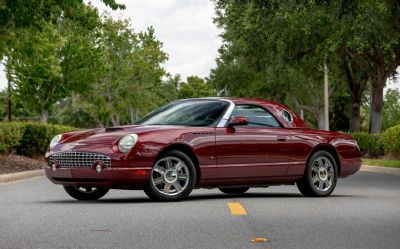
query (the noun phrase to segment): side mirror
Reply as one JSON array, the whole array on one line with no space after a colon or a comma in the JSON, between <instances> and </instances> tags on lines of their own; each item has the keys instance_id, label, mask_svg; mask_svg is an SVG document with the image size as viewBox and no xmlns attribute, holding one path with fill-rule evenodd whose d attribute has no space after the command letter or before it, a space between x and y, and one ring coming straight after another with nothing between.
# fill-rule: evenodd
<instances>
[{"instance_id":1,"label":"side mirror","mask_svg":"<svg viewBox=\"0 0 400 249\"><path fill-rule=\"evenodd\" d=\"M248 119L247 117L239 116L235 116L231 118L229 122L229 126L231 127L236 126L243 126L248 124Z\"/></svg>"}]
</instances>

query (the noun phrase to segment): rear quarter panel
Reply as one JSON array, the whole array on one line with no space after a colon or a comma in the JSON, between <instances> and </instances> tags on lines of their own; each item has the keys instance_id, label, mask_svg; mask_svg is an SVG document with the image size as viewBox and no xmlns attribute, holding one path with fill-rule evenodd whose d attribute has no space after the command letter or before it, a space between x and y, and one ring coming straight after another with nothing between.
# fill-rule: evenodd
<instances>
[{"instance_id":1,"label":"rear quarter panel","mask_svg":"<svg viewBox=\"0 0 400 249\"><path fill-rule=\"evenodd\" d=\"M289 167L288 175L303 175L308 159L312 154L314 152L320 149L334 149L337 153L337 157L339 161L340 172L338 176L343 177L353 174L358 171L361 166L361 153L354 139L347 135L338 133L307 129L289 129L292 137L293 149L293 158L294 162L293 166Z\"/></svg>"}]
</instances>

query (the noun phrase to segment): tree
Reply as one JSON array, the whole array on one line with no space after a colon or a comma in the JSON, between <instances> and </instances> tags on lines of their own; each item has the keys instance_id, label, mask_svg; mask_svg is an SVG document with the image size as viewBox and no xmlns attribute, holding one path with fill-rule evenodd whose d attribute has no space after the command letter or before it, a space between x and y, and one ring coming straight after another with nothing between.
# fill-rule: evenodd
<instances>
[{"instance_id":1,"label":"tree","mask_svg":"<svg viewBox=\"0 0 400 249\"><path fill-rule=\"evenodd\" d=\"M395 89L388 89L385 95L384 109L383 114L383 128L384 130L393 126L399 125L400 123L400 94L399 90Z\"/></svg>"},{"instance_id":2,"label":"tree","mask_svg":"<svg viewBox=\"0 0 400 249\"><path fill-rule=\"evenodd\" d=\"M15 87L15 94L26 107L41 115L41 122L47 123L52 106L58 101L68 96L73 92L81 92L87 90L89 86L94 80L99 70L99 50L94 42L93 32L99 23L99 18L96 10L89 6L81 5L80 11L76 10L76 19L59 19L57 23L42 22L40 28L32 27L21 28L15 33L11 51L8 55L8 62L13 76Z\"/></svg>"},{"instance_id":3,"label":"tree","mask_svg":"<svg viewBox=\"0 0 400 249\"><path fill-rule=\"evenodd\" d=\"M217 60L217 68L211 71L210 81L220 93L241 96L247 96L262 97L294 105L299 109L310 111L317 122L320 129L325 128L324 104L322 96L323 90L323 65L327 57L330 65L338 59L327 47L327 38L330 31L328 27L332 17L326 14L325 10L314 4L300 4L295 1L247 1L222 0L216 1L217 17L215 21L224 31L222 35L224 43L220 50L220 56ZM340 80L338 76L339 80L333 80L332 90ZM338 71L336 66L332 65L332 72L336 73Z\"/></svg>"},{"instance_id":4,"label":"tree","mask_svg":"<svg viewBox=\"0 0 400 249\"><path fill-rule=\"evenodd\" d=\"M178 97L180 99L190 98L194 98L209 97L213 95L213 91L211 87L205 82L205 80L197 76L189 76L188 78L187 76L187 81L181 84L180 84L179 88Z\"/></svg>"},{"instance_id":5,"label":"tree","mask_svg":"<svg viewBox=\"0 0 400 249\"><path fill-rule=\"evenodd\" d=\"M140 115L140 111L144 111L156 106L161 102L154 92L157 92L157 88L163 84L162 78L165 74L162 64L166 61L167 55L162 50L162 43L155 38L154 33L154 29L151 27L144 32L135 33L131 26L129 20L120 20L114 21L110 16L105 16L102 22L102 26L99 32L99 39L97 43L102 52L102 62L104 69L98 74L96 83L92 85L92 89L80 95L88 104L91 113L95 118L97 123L102 126L115 125L119 125L123 123L133 122Z\"/></svg>"},{"instance_id":6,"label":"tree","mask_svg":"<svg viewBox=\"0 0 400 249\"><path fill-rule=\"evenodd\" d=\"M381 111L383 103L383 88L388 77L394 74L395 70L400 63L399 49L400 43L400 35L398 28L400 21L400 2L394 0L376 1L372 0L364 1L321 1L313 0L300 2L295 0L281 1L266 0L262 1L252 0L248 1L232 0L215 0L217 15L215 21L224 31L222 35L224 43L220 50L220 56L217 62L217 67L210 75L211 82L216 85L220 92L228 90L230 94L236 95L236 91L244 91L246 95L270 95L272 99L285 98L293 83L284 80L289 68L294 71L295 77L307 79L312 78L314 82L319 83L317 72L325 57L330 61L329 65L335 67L336 72L330 76L341 80L341 75L345 75L352 102L350 120L350 129L354 131L359 129L360 123L360 110L361 102L367 83L371 81L371 132L379 132L381 124ZM253 90L244 89L239 85L244 83ZM227 79L231 80L224 86L222 82ZM267 94L263 93L261 89L267 89ZM336 70L340 66L341 70Z\"/></svg>"}]
</instances>

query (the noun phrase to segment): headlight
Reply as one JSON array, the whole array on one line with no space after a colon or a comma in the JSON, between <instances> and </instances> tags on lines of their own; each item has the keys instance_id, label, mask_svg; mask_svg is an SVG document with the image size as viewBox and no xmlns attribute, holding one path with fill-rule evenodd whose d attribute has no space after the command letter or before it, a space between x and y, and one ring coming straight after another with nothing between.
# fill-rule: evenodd
<instances>
[{"instance_id":1,"label":"headlight","mask_svg":"<svg viewBox=\"0 0 400 249\"><path fill-rule=\"evenodd\" d=\"M62 137L62 135L60 134L58 135L57 135L51 140L50 145L50 149L54 148L54 146L58 144L60 141Z\"/></svg>"},{"instance_id":2,"label":"headlight","mask_svg":"<svg viewBox=\"0 0 400 249\"><path fill-rule=\"evenodd\" d=\"M130 134L121 138L118 144L118 147L119 151L123 152L127 152L132 148L133 148L136 143L138 139L138 138L137 134Z\"/></svg>"}]
</instances>

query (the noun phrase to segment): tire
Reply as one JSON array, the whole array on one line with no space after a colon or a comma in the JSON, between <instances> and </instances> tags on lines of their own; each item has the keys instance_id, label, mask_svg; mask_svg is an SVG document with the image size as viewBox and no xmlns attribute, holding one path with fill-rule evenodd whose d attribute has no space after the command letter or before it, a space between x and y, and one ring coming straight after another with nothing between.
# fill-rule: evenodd
<instances>
[{"instance_id":1,"label":"tire","mask_svg":"<svg viewBox=\"0 0 400 249\"><path fill-rule=\"evenodd\" d=\"M64 187L65 191L72 197L78 200L83 201L97 200L104 196L109 190L108 188L87 187L85 187L65 186Z\"/></svg>"},{"instance_id":2,"label":"tire","mask_svg":"<svg viewBox=\"0 0 400 249\"><path fill-rule=\"evenodd\" d=\"M242 194L248 191L249 189L249 187L236 187L232 188L219 188L220 191L226 194Z\"/></svg>"},{"instance_id":3,"label":"tire","mask_svg":"<svg viewBox=\"0 0 400 249\"><path fill-rule=\"evenodd\" d=\"M314 153L310 158L307 165L303 178L296 182L297 187L304 196L309 197L322 197L329 196L334 190L336 186L338 176L338 172L336 162L333 157L329 152L321 150Z\"/></svg>"},{"instance_id":4,"label":"tire","mask_svg":"<svg viewBox=\"0 0 400 249\"><path fill-rule=\"evenodd\" d=\"M185 198L190 194L194 187L197 179L195 166L191 159L183 152L177 150L173 150L167 152L160 157L154 165L148 183L144 189L144 192L152 199L158 201L179 201Z\"/></svg>"}]
</instances>

